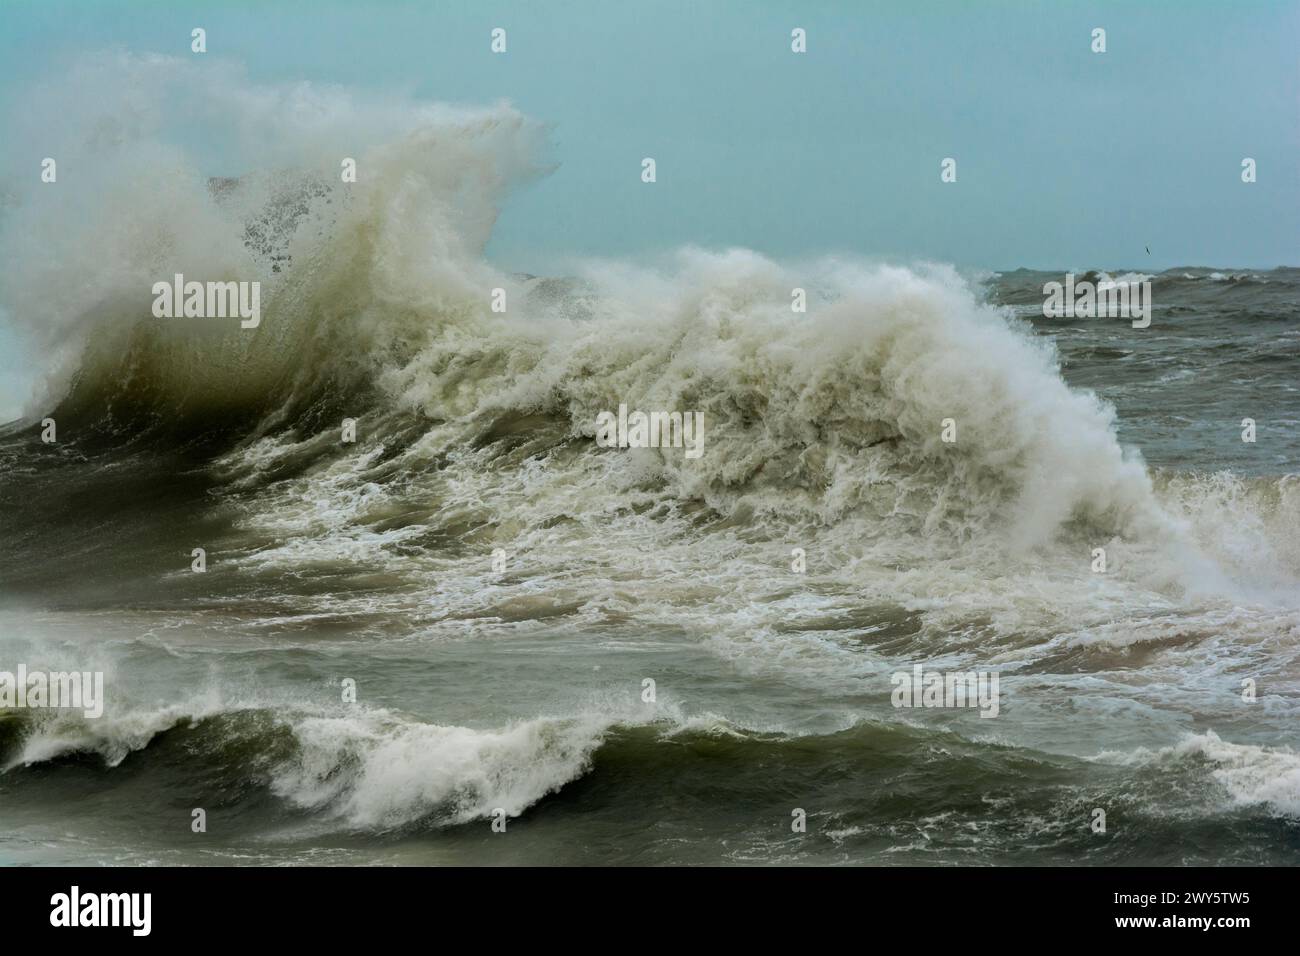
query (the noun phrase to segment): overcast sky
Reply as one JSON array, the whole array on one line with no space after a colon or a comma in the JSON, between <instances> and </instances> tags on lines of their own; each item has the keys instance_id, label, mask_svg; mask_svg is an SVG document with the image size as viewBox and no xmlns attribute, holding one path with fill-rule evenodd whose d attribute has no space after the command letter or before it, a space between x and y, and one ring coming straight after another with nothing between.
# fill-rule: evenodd
<instances>
[{"instance_id":1,"label":"overcast sky","mask_svg":"<svg viewBox=\"0 0 1300 956\"><path fill-rule=\"evenodd\" d=\"M488 252L502 267L538 273L564 254L623 256L683 246L746 246L779 258L837 252L1002 269L1164 268L1179 265L1266 267L1300 262L1300 2L923 2L724 2L717 0L318 2L304 3L6 2L0 38L0 100L20 98L35 80L86 52L116 49L187 56L193 26L207 29L209 55L242 63L254 81L318 80L474 105L506 100L552 127L554 173L511 197ZM648 189L639 179L646 155L657 160L658 183ZM489 52L491 28L507 29L508 53ZM940 162L957 159L957 183L940 183ZM790 31L807 30L807 54L791 53ZM1242 158L1257 160L1257 183L1241 182ZM1095 27L1106 29L1107 53L1090 50ZM8 156L30 147L39 164L40 144L9 144Z\"/></svg>"}]
</instances>

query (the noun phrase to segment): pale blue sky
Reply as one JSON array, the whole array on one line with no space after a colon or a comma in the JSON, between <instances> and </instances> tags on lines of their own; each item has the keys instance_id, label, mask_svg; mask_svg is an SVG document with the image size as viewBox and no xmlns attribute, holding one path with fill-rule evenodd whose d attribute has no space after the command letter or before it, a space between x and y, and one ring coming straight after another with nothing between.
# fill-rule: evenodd
<instances>
[{"instance_id":1,"label":"pale blue sky","mask_svg":"<svg viewBox=\"0 0 1300 956\"><path fill-rule=\"evenodd\" d=\"M682 245L746 246L777 257L843 252L902 260L924 258L986 268L1163 268L1176 265L1267 266L1300 263L1300 2L1018 2L641 0L452 0L413 2L20 2L5 3L0 36L0 99L9 100L81 53L108 49L188 55L191 27L207 29L210 56L242 62L253 81L317 80L473 105L506 100L552 126L554 173L511 198L489 251L502 267L535 272L565 253L617 256L661 251ZM638 179L642 156L656 157L659 181L649 189ZM938 164L947 155L958 159L958 183L941 184ZM489 30L508 29L509 53L490 54ZM1240 182L1240 162L1246 155L1258 161L1258 183ZM790 29L808 30L808 53L790 53ZM1107 29L1108 53L1090 52L1092 28ZM6 157L29 147L39 164L40 145L8 143Z\"/></svg>"},{"instance_id":2,"label":"pale blue sky","mask_svg":"<svg viewBox=\"0 0 1300 956\"><path fill-rule=\"evenodd\" d=\"M241 61L253 79L330 81L473 104L508 99L529 115L553 125L557 172L514 198L502 217L493 251L507 265L527 270L533 249L618 255L690 243L749 246L778 256L840 251L991 267L1196 264L1265 266L1300 262L1300 2L924 2L768 2L583 0L255 3L171 3L8 3L0 39L0 96L16 93L63 55L107 48L187 54L191 27L207 28L210 54ZM644 155L658 159L657 189L641 188L638 163ZM509 53L495 57L487 49L492 26L508 29ZM1245 155L1259 162L1259 183L1242 185L1238 165ZM958 158L958 184L939 183L939 161ZM808 29L809 53L790 53L789 30ZM1108 53L1090 52L1090 30L1108 29Z\"/></svg>"}]
</instances>

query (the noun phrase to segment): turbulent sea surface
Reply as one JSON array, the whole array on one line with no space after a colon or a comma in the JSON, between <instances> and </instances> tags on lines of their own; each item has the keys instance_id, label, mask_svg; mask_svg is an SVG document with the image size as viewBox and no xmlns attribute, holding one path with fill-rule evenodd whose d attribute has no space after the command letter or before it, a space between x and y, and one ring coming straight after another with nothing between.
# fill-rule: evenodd
<instances>
[{"instance_id":1,"label":"turbulent sea surface","mask_svg":"<svg viewBox=\"0 0 1300 956\"><path fill-rule=\"evenodd\" d=\"M135 147L155 172L67 199L66 217L17 202L6 215L6 311L52 365L47 396L0 433L0 669L104 671L105 715L23 709L0 715L0 863L1285 864L1300 861L1300 269L1112 268L1097 279L1151 279L1154 307L1150 329L1119 319L1043 319L1043 284L1067 270L970 275L936 264L885 265L842 258L783 264L753 252L685 250L658 263L584 262L559 279L511 275L482 254L510 183L531 175L531 125L507 109L418 119L372 147L356 185L282 167L211 184L183 154ZM262 323L151 318L149 287L169 275L262 280ZM617 406L705 412L705 451L596 448L595 416ZM914 666L1000 673L1001 710L893 708L890 675ZM808 289L808 313L791 313L791 288ZM491 312L491 289L507 289L508 312ZM58 442L41 443L43 417L56 419ZM357 419L357 442L340 441L342 419ZM957 421L957 443L940 441L942 419ZM191 832L192 809L206 809L207 833ZM1242 442L1242 418L1257 421L1257 442ZM202 547L208 571L191 572L191 549ZM1096 547L1107 549L1107 573L1091 570ZM807 812L807 833L791 832L794 809ZM1091 830L1094 808L1106 810L1106 834Z\"/></svg>"}]
</instances>

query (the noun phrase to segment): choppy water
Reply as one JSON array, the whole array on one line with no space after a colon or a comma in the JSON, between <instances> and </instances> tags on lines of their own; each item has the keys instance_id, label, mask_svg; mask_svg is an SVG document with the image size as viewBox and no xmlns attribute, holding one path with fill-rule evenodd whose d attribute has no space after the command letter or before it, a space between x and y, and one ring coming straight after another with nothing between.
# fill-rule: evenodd
<instances>
[{"instance_id":1,"label":"choppy water","mask_svg":"<svg viewBox=\"0 0 1300 956\"><path fill-rule=\"evenodd\" d=\"M1152 275L1153 321L1042 319L1044 272L967 276L940 264L882 265L841 258L782 264L752 252L687 250L660 264L588 262L553 280L505 274L481 255L493 218L537 131L517 113L494 112L401 118L367 157L368 177L344 189L311 172L260 171L215 189L186 157L136 144L131 158L159 163L147 188L128 175L68 202L67 220L18 204L3 219L10 246L60 230L56 283L40 257L11 256L4 307L54 369L48 396L0 436L0 669L104 671L105 716L23 709L0 718L0 862L801 863L1291 863L1300 858L1300 674L1299 271L1179 268ZM262 326L150 318L148 289L172 274L262 279ZM705 412L705 451L597 448L595 417L619 406ZM919 663L929 670L999 672L1000 710L894 708L890 675ZM808 289L808 313L791 313L793 287ZM507 289L508 312L490 311L491 289ZM208 811L208 833L191 833L192 809ZM57 420L58 442L41 443L44 416ZM342 419L357 419L357 442L340 441ZM190 571L194 547L207 550L207 572ZM1091 570L1095 547L1107 549L1107 573ZM793 810L807 812L807 833L791 832ZM1091 831L1094 809L1106 810L1107 833ZM1257 421L1256 443L1241 440L1245 417ZM957 442L941 441L943 419L956 421Z\"/></svg>"}]
</instances>

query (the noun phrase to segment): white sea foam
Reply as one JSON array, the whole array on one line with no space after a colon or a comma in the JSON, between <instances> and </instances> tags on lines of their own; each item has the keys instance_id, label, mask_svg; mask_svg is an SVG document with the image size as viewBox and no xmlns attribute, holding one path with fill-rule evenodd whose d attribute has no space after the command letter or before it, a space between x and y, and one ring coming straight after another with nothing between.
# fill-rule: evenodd
<instances>
[{"instance_id":1,"label":"white sea foam","mask_svg":"<svg viewBox=\"0 0 1300 956\"><path fill-rule=\"evenodd\" d=\"M1141 748L1126 753L1104 752L1096 756L1099 761L1133 766L1156 765L1184 765L1201 761L1207 766L1210 778L1218 785L1229 804L1242 807L1265 805L1276 815L1300 819L1300 754L1287 747L1269 747L1223 741L1213 730L1200 734L1190 734L1177 744L1156 750Z\"/></svg>"},{"instance_id":2,"label":"white sea foam","mask_svg":"<svg viewBox=\"0 0 1300 956\"><path fill-rule=\"evenodd\" d=\"M382 712L364 712L356 716L304 718L291 725L299 747L298 755L276 773L272 789L296 805L314 809L322 808L362 828L387 828L430 817L444 823L460 823L491 816L498 808L511 818L583 773L613 721L597 715L563 719L539 718L488 731L404 721Z\"/></svg>"},{"instance_id":3,"label":"white sea foam","mask_svg":"<svg viewBox=\"0 0 1300 956\"><path fill-rule=\"evenodd\" d=\"M245 547L213 566L267 577L323 571L387 576L376 593L303 596L307 612L396 615L428 637L467 640L560 618L579 628L627 623L689 635L740 672L846 694L871 694L875 677L921 653L957 667L998 656L1017 665L1054 653L1133 651L1202 637L1244 604L1261 642L1290 636L1300 568L1294 486L1205 477L1153 481L1139 454L1118 442L1112 408L1063 382L1052 346L982 298L976 282L941 264L885 265L842 257L783 263L754 251L683 249L652 262L573 261L567 281L518 278L486 261L482 251L509 189L538 172L541 129L508 106L469 111L299 87L261 88L224 69L208 75L172 59L106 59L68 81L111 91L105 101L50 94L104 135L58 145L97 170L42 206L25 197L5 218L3 305L56 360L47 407L80 369L73 396L82 407L144 397L173 416L226 423L232 411L251 416L250 434L213 467ZM609 717L532 718L486 731L367 713L311 713L289 724L303 755L275 777L283 796L365 826L399 825L440 807L455 820L499 805L514 813L581 772ZM263 321L256 331L204 334L149 318L150 283L175 271L207 279L231 275L264 280ZM626 401L637 407L702 409L709 426L707 453L692 461L670 449L599 450L593 440L597 413ZM164 709L109 724L100 743L67 727L29 737L25 759L43 759L85 742L114 761L175 715ZM214 194L200 158L161 134L187 104L231 131L225 172L242 178ZM345 188L319 158L358 152L362 174ZM884 622L905 632L906 645L876 654L861 641ZM332 401L360 420L357 445L340 446ZM262 224L275 238L273 251L248 243L248 227ZM792 288L809 290L807 314L791 313ZM1091 550L1106 547L1107 574L1090 572ZM808 552L805 576L789 571L793 547ZM491 289L506 289L510 310L491 313ZM493 548L510 553L507 575L490 569ZM956 443L940 438L947 418L956 421Z\"/></svg>"}]
</instances>

